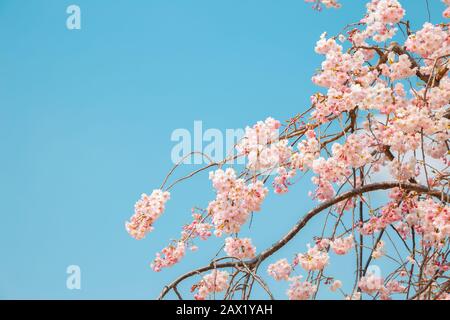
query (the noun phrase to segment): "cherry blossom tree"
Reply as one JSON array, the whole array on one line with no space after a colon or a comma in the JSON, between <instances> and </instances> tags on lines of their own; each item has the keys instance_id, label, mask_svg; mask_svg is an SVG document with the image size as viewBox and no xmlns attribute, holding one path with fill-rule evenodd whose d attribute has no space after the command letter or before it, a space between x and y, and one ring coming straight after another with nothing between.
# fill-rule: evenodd
<instances>
[{"instance_id":1,"label":"cherry blossom tree","mask_svg":"<svg viewBox=\"0 0 450 320\"><path fill-rule=\"evenodd\" d=\"M136 239L144 238L164 211L172 187L208 169L215 196L206 207L192 209L192 222L182 227L180 238L158 252L150 267L156 272L181 262L188 250L197 250L196 242L213 237L223 237L224 257L214 257L209 264L182 275L163 288L159 300L171 292L181 299L179 284L193 277L197 282L191 289L196 300L218 297L225 299L249 299L255 286L263 287L269 298L274 298L264 278L271 275L276 281L288 281L287 299L316 299L319 290L340 291L345 299L450 299L449 261L450 247L449 166L450 84L449 73L450 35L448 23L432 24L427 22L419 30L412 30L399 0L372 0L367 5L367 13L360 21L347 25L340 34L329 36L324 32L315 46L316 53L324 57L320 69L312 78L313 83L322 88L311 96L311 107L283 122L270 118L246 128L244 137L235 145L236 153L218 162L212 162L186 176L176 177L178 164L170 171L161 187L149 195L143 194L135 206L135 212L125 228ZM290 230L270 247L257 251L250 238L239 237L242 226L248 223L253 214L261 211L266 198L289 192L302 192L295 185L301 183L305 173L311 174L315 189L309 193L316 206L304 214ZM291 243L313 219L319 230L309 246L294 256L271 261L272 254ZM328 270L334 260L351 252L355 253L352 291L342 292L343 282L329 275ZM382 278L368 268L374 260L382 258L392 259L392 270ZM312 3L315 9L341 7L336 0L305 0ZM239 157L245 157L245 167L239 170L229 163ZM450 0L443 0L447 7L443 14L444 19L450 16ZM371 194L382 192L384 198L376 200ZM261 263L270 260L269 268L262 270ZM302 275L294 274L296 268Z\"/></svg>"}]
</instances>

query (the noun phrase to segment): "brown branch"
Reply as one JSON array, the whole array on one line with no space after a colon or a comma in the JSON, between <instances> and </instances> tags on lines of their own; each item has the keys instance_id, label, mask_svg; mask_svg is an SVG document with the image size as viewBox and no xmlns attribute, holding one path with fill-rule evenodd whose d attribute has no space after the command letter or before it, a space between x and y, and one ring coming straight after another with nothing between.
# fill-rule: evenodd
<instances>
[{"instance_id":1,"label":"brown branch","mask_svg":"<svg viewBox=\"0 0 450 320\"><path fill-rule=\"evenodd\" d=\"M217 260L212 261L210 265L191 271L182 275L163 289L158 298L160 300L164 298L167 293L175 287L182 281L188 278L205 272L214 269L229 268L235 268L241 266L245 266L251 269L255 266L263 261L280 249L296 236L299 231L316 215L326 209L342 201L362 194L379 190L388 190L396 187L400 187L405 190L414 191L421 194L427 194L437 198L442 201L450 202L450 195L442 193L441 191L429 189L428 187L422 185L411 183L387 182L383 182L365 185L351 190L321 204L308 212L303 218L298 221L290 231L277 242L254 258L246 261L230 261L217 264Z\"/></svg>"}]
</instances>

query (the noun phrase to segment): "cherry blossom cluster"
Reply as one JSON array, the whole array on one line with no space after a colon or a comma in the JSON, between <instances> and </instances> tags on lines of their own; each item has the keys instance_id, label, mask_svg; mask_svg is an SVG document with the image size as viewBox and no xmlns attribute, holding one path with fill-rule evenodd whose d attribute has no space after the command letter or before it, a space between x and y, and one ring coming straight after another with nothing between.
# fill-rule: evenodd
<instances>
[{"instance_id":1,"label":"cherry blossom cluster","mask_svg":"<svg viewBox=\"0 0 450 320\"><path fill-rule=\"evenodd\" d=\"M227 162L216 163L217 167L209 175L216 196L205 208L193 213L191 222L183 226L180 239L173 241L157 255L151 266L157 272L182 260L186 249L196 250L195 239L207 240L214 233L218 238L225 233L224 247L226 263L221 266L229 267L237 259L244 260L247 268L254 268L246 276L254 278L256 250L250 238L243 238L238 234L253 212L259 212L271 186L275 194L295 192L294 184L307 174L314 186L309 195L319 203L306 217L315 214L324 219L314 240L305 253L298 253L291 263L285 258L268 265L267 273L277 281L289 281L287 296L294 301L314 298L321 283L353 300L372 298L388 300L400 295L416 299L450 299L448 275L450 265L448 261L450 237L449 179L450 157L450 80L449 76L450 36L448 23L433 24L428 21L416 30L404 18L406 13L398 0L371 0L367 5L367 13L359 22L347 26L336 36L321 35L315 46L315 52L323 56L323 61L311 80L323 89L310 96L311 109L282 123L270 117L246 128L244 137L236 145L237 156L247 158L246 166L239 172L237 167L222 168ZM135 239L142 239L153 227L153 223L162 213L170 193L155 189L150 196L144 194L135 207L135 213L125 227ZM229 273L218 269L205 276L193 289L196 299L205 299L211 294L239 288L237 275L245 272L241 264L235 268L228 284ZM353 251L358 260L352 292L343 293L341 281L329 275L332 254L345 255ZM395 238L409 252L399 259L399 266L384 278L366 270L374 259L398 261L388 250L386 238L393 243ZM317 9L322 6L339 8L341 4L332 0L307 0ZM298 266L308 275L304 278L291 276ZM289 236L264 252L284 246ZM442 0L448 7L444 12L444 18L450 15L450 0ZM372 195L374 191L385 194L391 188L387 199ZM300 221L290 232L298 233L304 225ZM424 282L429 284L426 292L420 292ZM395 245L395 256L402 254ZM334 199L348 193L346 198Z\"/></svg>"},{"instance_id":2,"label":"cherry blossom cluster","mask_svg":"<svg viewBox=\"0 0 450 320\"><path fill-rule=\"evenodd\" d=\"M273 277L276 281L283 280L288 280L289 277L292 271L292 267L287 260L287 259L283 258L285 259L281 259L274 263L269 265L267 270L269 275Z\"/></svg>"},{"instance_id":3,"label":"cherry blossom cluster","mask_svg":"<svg viewBox=\"0 0 450 320\"><path fill-rule=\"evenodd\" d=\"M383 75L390 78L392 80L398 80L410 77L415 75L417 71L417 67L413 67L413 65L410 59L407 54L402 54L398 57L398 61L396 61L396 54L391 51L388 55L388 61L390 65L385 64L379 65Z\"/></svg>"},{"instance_id":4,"label":"cherry blossom cluster","mask_svg":"<svg viewBox=\"0 0 450 320\"><path fill-rule=\"evenodd\" d=\"M443 17L446 18L450 18L450 0L442 0L445 4L447 6L443 13Z\"/></svg>"},{"instance_id":5,"label":"cherry blossom cluster","mask_svg":"<svg viewBox=\"0 0 450 320\"><path fill-rule=\"evenodd\" d=\"M446 52L447 54L449 49L448 36L448 30L444 30L441 26L435 26L427 21L423 26L422 29L413 34L409 36L405 43L406 48L410 51L418 54L425 58L436 58L445 55Z\"/></svg>"},{"instance_id":6,"label":"cherry blossom cluster","mask_svg":"<svg viewBox=\"0 0 450 320\"><path fill-rule=\"evenodd\" d=\"M245 223L252 212L259 211L262 203L268 192L268 190L260 180L247 184L245 183L244 179L238 179L235 172L232 168L228 168L224 171L220 169L210 173L210 178L216 191L216 199L210 202L208 206L208 212L212 217L212 221L215 227L215 236L221 236L223 232L230 234L239 232L241 226Z\"/></svg>"},{"instance_id":7,"label":"cherry blossom cluster","mask_svg":"<svg viewBox=\"0 0 450 320\"><path fill-rule=\"evenodd\" d=\"M318 287L314 285L307 281L301 281L301 276L299 276L291 279L290 278L291 283L288 290L287 291L287 295L290 301L291 300L307 300L311 298L316 292Z\"/></svg>"},{"instance_id":8,"label":"cherry blossom cluster","mask_svg":"<svg viewBox=\"0 0 450 320\"><path fill-rule=\"evenodd\" d=\"M153 190L152 195L142 194L140 200L136 202L135 207L135 213L125 225L128 232L132 237L138 240L143 239L147 233L153 230L153 224L161 215L165 209L165 203L170 199L170 193L166 191L159 190Z\"/></svg>"},{"instance_id":9,"label":"cherry blossom cluster","mask_svg":"<svg viewBox=\"0 0 450 320\"><path fill-rule=\"evenodd\" d=\"M225 245L224 250L228 256L233 257L240 259L252 258L255 257L256 252L256 248L253 246L250 238L237 238L227 237L225 240Z\"/></svg>"},{"instance_id":10,"label":"cherry blossom cluster","mask_svg":"<svg viewBox=\"0 0 450 320\"><path fill-rule=\"evenodd\" d=\"M339 255L344 255L348 253L354 246L354 241L353 234L349 236L344 238L337 238L333 241L329 243L334 252Z\"/></svg>"},{"instance_id":11,"label":"cherry blossom cluster","mask_svg":"<svg viewBox=\"0 0 450 320\"><path fill-rule=\"evenodd\" d=\"M444 245L450 236L450 207L446 205L445 206L431 199L418 201L416 205L416 210L410 210L405 219L407 223L415 228L418 233L422 234L423 238L425 244L441 246Z\"/></svg>"},{"instance_id":12,"label":"cherry blossom cluster","mask_svg":"<svg viewBox=\"0 0 450 320\"><path fill-rule=\"evenodd\" d=\"M156 257L150 266L155 272L159 272L163 268L172 266L177 263L184 257L186 249L185 242L180 241L175 244L172 244L164 248L161 252L156 254Z\"/></svg>"},{"instance_id":13,"label":"cherry blossom cluster","mask_svg":"<svg viewBox=\"0 0 450 320\"><path fill-rule=\"evenodd\" d=\"M391 300L391 295L395 293L404 293L406 289L399 281L393 280L388 281L386 285L383 278L372 273L369 272L359 280L358 285L362 292L369 294L374 294L379 293L382 300Z\"/></svg>"},{"instance_id":14,"label":"cherry blossom cluster","mask_svg":"<svg viewBox=\"0 0 450 320\"><path fill-rule=\"evenodd\" d=\"M373 142L369 136L365 135L350 134L344 145L335 142L332 147L332 156L327 159L320 157L316 158L312 163L312 171L318 175L311 178L312 182L317 185L317 189L313 195L318 201L323 202L332 198L335 194L333 183L343 183L350 174L352 168L358 168L372 161L371 149L370 147ZM351 201L342 204L349 208L353 205Z\"/></svg>"},{"instance_id":15,"label":"cherry blossom cluster","mask_svg":"<svg viewBox=\"0 0 450 320\"><path fill-rule=\"evenodd\" d=\"M333 158L340 162L344 163L347 166L354 168L358 168L363 166L368 163L370 163L372 159L371 150L369 147L373 144L373 140L368 135L356 134L350 134L347 138L346 142L342 145L338 143L333 143L332 150Z\"/></svg>"},{"instance_id":16,"label":"cherry blossom cluster","mask_svg":"<svg viewBox=\"0 0 450 320\"><path fill-rule=\"evenodd\" d=\"M334 292L336 291L342 287L342 282L340 280L337 280L333 281L330 287L330 289L333 293Z\"/></svg>"},{"instance_id":17,"label":"cherry blossom cluster","mask_svg":"<svg viewBox=\"0 0 450 320\"><path fill-rule=\"evenodd\" d=\"M398 30L392 26L399 22L403 18L405 11L397 0L373 0L367 4L367 15L360 21L366 23L367 26L364 32L366 37L371 36L374 41L381 42L392 38Z\"/></svg>"},{"instance_id":18,"label":"cherry blossom cluster","mask_svg":"<svg viewBox=\"0 0 450 320\"><path fill-rule=\"evenodd\" d=\"M248 161L247 166L250 170L264 172L272 169L282 164L288 160L291 154L291 149L288 145L288 140L284 139L280 140L279 131L281 125L279 121L269 117L264 122L260 121L252 127L247 127L245 130L245 135L237 145L236 148L239 154L246 156Z\"/></svg>"},{"instance_id":19,"label":"cherry blossom cluster","mask_svg":"<svg viewBox=\"0 0 450 320\"><path fill-rule=\"evenodd\" d=\"M328 265L329 261L329 256L326 250L320 250L318 246L310 247L308 244L308 249L305 254L299 253L294 260L294 265L298 264L307 271L315 271L324 269Z\"/></svg>"},{"instance_id":20,"label":"cherry blossom cluster","mask_svg":"<svg viewBox=\"0 0 450 320\"><path fill-rule=\"evenodd\" d=\"M225 271L213 270L212 272L204 276L201 281L197 284L193 286L191 291L198 290L194 297L197 300L204 300L211 294L225 291L228 287L228 280L229 274Z\"/></svg>"},{"instance_id":21,"label":"cherry blossom cluster","mask_svg":"<svg viewBox=\"0 0 450 320\"><path fill-rule=\"evenodd\" d=\"M280 194L288 192L288 189L291 184L291 179L295 177L296 173L296 170L289 170L285 168L287 167L279 167L276 172L277 172L277 176L274 177L273 184L274 192L278 194Z\"/></svg>"},{"instance_id":22,"label":"cherry blossom cluster","mask_svg":"<svg viewBox=\"0 0 450 320\"><path fill-rule=\"evenodd\" d=\"M319 157L320 153L320 145L318 140L314 131L310 129L306 131L305 136L308 138L301 141L297 144L298 152L293 153L290 160L291 162L291 167L294 169L299 169L303 171L309 168L311 168L314 160Z\"/></svg>"},{"instance_id":23,"label":"cherry blossom cluster","mask_svg":"<svg viewBox=\"0 0 450 320\"><path fill-rule=\"evenodd\" d=\"M361 232L366 235L372 234L380 231L390 224L397 222L396 229L406 238L409 234L409 230L412 226L417 233L422 235L424 244L430 246L435 245L439 246L443 245L450 236L450 208L446 204L445 206L431 199L422 200L410 199L400 206L395 202L390 202L380 210L380 216L373 216L363 226ZM384 244L382 242L373 254L377 255L381 255Z\"/></svg>"},{"instance_id":24,"label":"cherry blossom cluster","mask_svg":"<svg viewBox=\"0 0 450 320\"><path fill-rule=\"evenodd\" d=\"M385 244L383 240L380 240L377 244L375 248L372 253L372 257L375 259L378 259L382 257L385 253L384 248Z\"/></svg>"},{"instance_id":25,"label":"cherry blossom cluster","mask_svg":"<svg viewBox=\"0 0 450 320\"><path fill-rule=\"evenodd\" d=\"M203 240L207 240L212 234L211 229L212 231L213 227L210 223L205 222L205 220L201 214L197 213L192 213L193 221L189 224L184 226L181 234L184 241L198 237Z\"/></svg>"},{"instance_id":26,"label":"cherry blossom cluster","mask_svg":"<svg viewBox=\"0 0 450 320\"><path fill-rule=\"evenodd\" d=\"M278 167L276 171L277 174L274 178L273 183L274 193L280 194L288 192L290 184L292 186L292 179L297 175L297 169L304 171L312 167L314 161L320 154L320 146L313 130L307 130L305 134L307 139L301 141L297 144L298 152L294 152L290 147L291 154L287 165Z\"/></svg>"},{"instance_id":27,"label":"cherry blossom cluster","mask_svg":"<svg viewBox=\"0 0 450 320\"><path fill-rule=\"evenodd\" d=\"M382 289L384 285L384 280L382 277L378 276L374 273L367 272L369 273L361 278L358 283L358 287L362 290L360 291L370 294L372 294Z\"/></svg>"},{"instance_id":28,"label":"cherry blossom cluster","mask_svg":"<svg viewBox=\"0 0 450 320\"><path fill-rule=\"evenodd\" d=\"M186 253L187 246L191 251L195 251L199 248L193 244L193 239L199 238L202 240L207 240L212 234L213 225L205 221L206 219L199 213L193 211L192 215L193 219L191 223L184 225L181 232L181 237L178 241L173 241L166 247L161 250L161 252L156 254L156 257L151 264L151 268L156 272L160 272L162 268L170 267L177 263L179 263Z\"/></svg>"},{"instance_id":29,"label":"cherry blossom cluster","mask_svg":"<svg viewBox=\"0 0 450 320\"><path fill-rule=\"evenodd\" d=\"M394 280L390 280L387 284L380 289L380 299L383 300L392 300L392 299L391 295L397 293L405 293L406 289L407 288L398 281Z\"/></svg>"}]
</instances>

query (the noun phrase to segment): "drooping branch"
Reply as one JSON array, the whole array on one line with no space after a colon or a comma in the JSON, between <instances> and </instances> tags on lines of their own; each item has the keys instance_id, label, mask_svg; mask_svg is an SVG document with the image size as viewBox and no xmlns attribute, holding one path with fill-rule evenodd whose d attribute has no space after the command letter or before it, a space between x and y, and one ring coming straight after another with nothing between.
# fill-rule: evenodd
<instances>
[{"instance_id":1,"label":"drooping branch","mask_svg":"<svg viewBox=\"0 0 450 320\"><path fill-rule=\"evenodd\" d=\"M208 265L191 271L182 275L163 289L158 298L160 300L164 298L167 294L181 282L190 277L201 274L207 271L214 269L232 268L239 267L244 265L251 269L256 265L260 263L272 255L283 247L298 234L309 221L318 214L323 211L342 201L367 193L380 190L387 190L398 187L404 190L416 192L419 194L426 194L436 198L446 203L450 202L450 195L434 189L430 189L423 185L412 183L384 182L369 184L355 188L323 203L311 210L298 221L291 230L278 241L254 258L246 261L233 261L218 263L217 262L224 259L222 258L213 261Z\"/></svg>"}]
</instances>

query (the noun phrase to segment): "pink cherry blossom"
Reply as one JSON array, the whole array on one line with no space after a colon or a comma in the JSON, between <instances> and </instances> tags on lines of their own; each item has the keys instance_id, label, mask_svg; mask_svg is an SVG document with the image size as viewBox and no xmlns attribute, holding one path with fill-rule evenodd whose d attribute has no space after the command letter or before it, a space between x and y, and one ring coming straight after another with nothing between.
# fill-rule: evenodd
<instances>
[{"instance_id":1,"label":"pink cherry blossom","mask_svg":"<svg viewBox=\"0 0 450 320\"><path fill-rule=\"evenodd\" d=\"M317 290L317 286L311 284L310 282L306 281L301 281L301 276L297 277L295 277L290 279L291 283L287 292L287 293L289 300L307 300L311 298L315 293Z\"/></svg>"},{"instance_id":2,"label":"pink cherry blossom","mask_svg":"<svg viewBox=\"0 0 450 320\"><path fill-rule=\"evenodd\" d=\"M420 55L426 58L431 56L437 52L439 52L448 46L448 32L444 31L441 27L435 26L428 22L423 25L423 28L414 34L409 36L405 43L406 48L411 51Z\"/></svg>"},{"instance_id":3,"label":"pink cherry blossom","mask_svg":"<svg viewBox=\"0 0 450 320\"><path fill-rule=\"evenodd\" d=\"M271 275L274 279L278 281L281 280L287 280L292 272L292 268L287 259L281 259L274 263L269 265L267 270L269 275Z\"/></svg>"},{"instance_id":4,"label":"pink cherry blossom","mask_svg":"<svg viewBox=\"0 0 450 320\"><path fill-rule=\"evenodd\" d=\"M229 274L225 271L213 270L212 272L204 276L198 284L194 285L193 290L197 290L197 294L195 294L195 300L205 300L210 294L215 293L222 292L228 288L228 280Z\"/></svg>"},{"instance_id":5,"label":"pink cherry blossom","mask_svg":"<svg viewBox=\"0 0 450 320\"><path fill-rule=\"evenodd\" d=\"M125 222L126 229L131 236L138 240L143 239L147 233L153 230L153 224L160 216L164 212L165 208L165 203L169 200L170 196L169 192L164 192L161 190L154 190L150 195L142 194L141 198L135 205L135 214L131 217L130 222Z\"/></svg>"},{"instance_id":6,"label":"pink cherry blossom","mask_svg":"<svg viewBox=\"0 0 450 320\"><path fill-rule=\"evenodd\" d=\"M298 254L293 264L300 264L302 268L308 271L321 270L327 266L329 262L329 257L326 251L319 250L317 246L312 247L308 247L307 253L303 254L302 253Z\"/></svg>"},{"instance_id":7,"label":"pink cherry blossom","mask_svg":"<svg viewBox=\"0 0 450 320\"><path fill-rule=\"evenodd\" d=\"M185 254L186 246L184 242L179 242L175 245L170 245L162 250L161 253L157 253L154 261L152 262L151 267L155 272L159 272L163 268L172 266L177 263L183 258Z\"/></svg>"},{"instance_id":8,"label":"pink cherry blossom","mask_svg":"<svg viewBox=\"0 0 450 320\"><path fill-rule=\"evenodd\" d=\"M373 273L369 273L359 279L358 286L362 292L370 294L376 293L377 292L383 288L384 282L383 278L382 278L378 276Z\"/></svg>"},{"instance_id":9,"label":"pink cherry blossom","mask_svg":"<svg viewBox=\"0 0 450 320\"><path fill-rule=\"evenodd\" d=\"M448 23L426 23L417 28L417 21L410 21L399 0L367 0L366 13L361 19L344 27L336 34L322 33L313 50L323 58L311 79L319 91L308 93L311 105L282 122L271 117L246 127L244 136L235 145L235 157L246 160L245 165L231 163L229 158L212 162L185 175L179 172L179 165L174 166L161 187L174 181L166 190L174 188L188 178L209 170L213 196L193 209L192 219L180 212L181 238L174 240L158 254L151 265L155 272L180 262L188 249L196 251L198 241L226 235L224 250L197 271L218 268L202 278L193 288L196 299L205 299L227 289L227 298L233 298L243 287L249 296L252 286L260 286L271 296L260 270L259 263L268 262L267 274L276 280L289 280L288 299L314 299L318 290L327 286L333 293L342 287L341 280L335 280L332 274L333 259L357 259L346 271L352 274L348 292L341 291L349 300L372 299L448 299L447 289L450 228L449 185L450 151L450 79L449 75L450 35ZM149 196L144 194L135 206L135 212L125 227L135 239L143 239L164 211L170 193L157 189ZM257 255L251 239L260 241L253 225L253 219L259 219L257 230L263 225L276 227L276 222L293 218L298 219L286 233ZM298 253L290 264L287 259L269 261L280 249L295 242L294 238L301 242L312 231L313 246L308 245L307 252ZM361 276L362 268L383 257L383 277L368 272ZM286 199L309 191L311 204L301 198L289 206L272 207ZM336 0L307 0L317 9L324 7L341 7ZM273 196L269 191L285 196L274 197L271 209L262 216L254 213L262 211L265 199ZM443 0L446 7L443 16L449 17L450 0ZM293 277L293 272L306 272L305 278ZM182 281L198 274L195 270L186 274ZM233 274L229 283L223 267ZM348 254L347 258L333 257L329 250L338 255ZM244 227L249 236L243 239L240 234ZM162 295L168 292L178 288L167 287ZM273 232L263 236L272 237Z\"/></svg>"},{"instance_id":10,"label":"pink cherry blossom","mask_svg":"<svg viewBox=\"0 0 450 320\"><path fill-rule=\"evenodd\" d=\"M224 249L228 256L235 257L240 259L253 258L256 253L256 248L252 244L250 238L235 238L229 237L225 239L225 247Z\"/></svg>"},{"instance_id":11,"label":"pink cherry blossom","mask_svg":"<svg viewBox=\"0 0 450 320\"><path fill-rule=\"evenodd\" d=\"M330 289L333 293L334 292L342 287L342 282L340 280L336 280L331 284Z\"/></svg>"},{"instance_id":12,"label":"pink cherry blossom","mask_svg":"<svg viewBox=\"0 0 450 320\"><path fill-rule=\"evenodd\" d=\"M268 190L260 180L248 184L242 179L237 179L234 169L229 168L224 171L220 169L210 173L210 178L217 193L216 199L210 202L208 206L208 211L212 218L212 222L216 229L215 235L220 236L222 232L231 233L239 232L240 228L247 220L250 214L255 211L259 211L262 203L268 192Z\"/></svg>"},{"instance_id":13,"label":"pink cherry blossom","mask_svg":"<svg viewBox=\"0 0 450 320\"><path fill-rule=\"evenodd\" d=\"M248 160L247 167L254 171L260 171L264 172L283 164L288 160L291 154L291 149L286 139L280 139L279 130L281 125L279 121L269 117L264 122L260 121L252 127L247 127L245 130L245 135L237 145L236 148L239 154L246 156Z\"/></svg>"},{"instance_id":14,"label":"pink cherry blossom","mask_svg":"<svg viewBox=\"0 0 450 320\"><path fill-rule=\"evenodd\" d=\"M385 41L393 37L396 33L397 29L393 25L399 22L403 18L405 11L397 0L373 0L367 4L367 15L361 21L367 24L365 32L367 36L371 36L375 41L380 42Z\"/></svg>"},{"instance_id":15,"label":"pink cherry blossom","mask_svg":"<svg viewBox=\"0 0 450 320\"><path fill-rule=\"evenodd\" d=\"M337 238L333 241L330 244L331 247L336 254L340 255L344 255L348 253L354 246L354 240L353 235L351 235L345 238Z\"/></svg>"},{"instance_id":16,"label":"pink cherry blossom","mask_svg":"<svg viewBox=\"0 0 450 320\"><path fill-rule=\"evenodd\" d=\"M372 251L372 256L374 259L378 259L382 257L385 253L384 248L384 241L380 240L376 246L373 252Z\"/></svg>"}]
</instances>

